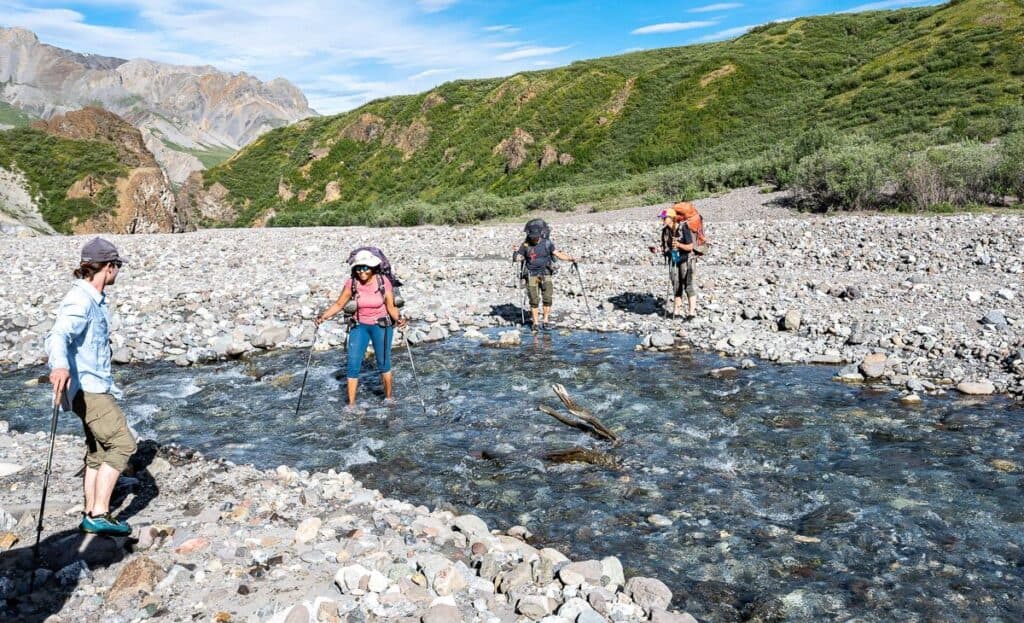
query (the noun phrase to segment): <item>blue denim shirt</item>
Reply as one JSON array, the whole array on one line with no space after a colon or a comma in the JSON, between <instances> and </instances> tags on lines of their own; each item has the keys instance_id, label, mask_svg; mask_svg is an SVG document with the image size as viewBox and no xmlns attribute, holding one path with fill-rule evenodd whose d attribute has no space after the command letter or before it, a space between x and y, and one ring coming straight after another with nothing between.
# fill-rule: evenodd
<instances>
[{"instance_id":1,"label":"blue denim shirt","mask_svg":"<svg viewBox=\"0 0 1024 623\"><path fill-rule=\"evenodd\" d=\"M64 403L66 411L69 400L81 389L90 393L109 393L117 398L121 398L121 392L115 385L111 370L111 352L109 338L110 319L105 295L99 292L86 280L77 280L72 288L61 301L54 324L45 341L45 348L50 369L64 368L70 371L71 379Z\"/></svg>"}]
</instances>

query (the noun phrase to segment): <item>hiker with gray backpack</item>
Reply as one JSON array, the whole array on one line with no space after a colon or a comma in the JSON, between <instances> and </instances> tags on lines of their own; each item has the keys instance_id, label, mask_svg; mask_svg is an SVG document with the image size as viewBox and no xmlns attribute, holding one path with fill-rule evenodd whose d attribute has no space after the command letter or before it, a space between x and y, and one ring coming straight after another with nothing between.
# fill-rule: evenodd
<instances>
[{"instance_id":1,"label":"hiker with gray backpack","mask_svg":"<svg viewBox=\"0 0 1024 623\"><path fill-rule=\"evenodd\" d=\"M513 254L513 261L520 260L520 279L526 282L532 321L531 330L536 332L541 328L547 330L550 326L550 315L553 297L553 279L556 259L576 263L575 258L563 252L557 250L550 236L550 226L542 219L533 219L524 226L526 238ZM543 316L541 320L539 308L543 302Z\"/></svg>"},{"instance_id":2,"label":"hiker with gray backpack","mask_svg":"<svg viewBox=\"0 0 1024 623\"><path fill-rule=\"evenodd\" d=\"M334 304L315 319L316 327L344 310L349 330L347 341L347 413L355 412L360 371L368 346L372 342L378 372L381 378L387 406L395 403L392 394L391 350L394 327L404 328L408 321L400 315L395 288L401 285L391 270L390 264L382 252L374 247L365 247L354 250L349 256L348 263L351 267L351 277L345 282L340 295Z\"/></svg>"}]
</instances>

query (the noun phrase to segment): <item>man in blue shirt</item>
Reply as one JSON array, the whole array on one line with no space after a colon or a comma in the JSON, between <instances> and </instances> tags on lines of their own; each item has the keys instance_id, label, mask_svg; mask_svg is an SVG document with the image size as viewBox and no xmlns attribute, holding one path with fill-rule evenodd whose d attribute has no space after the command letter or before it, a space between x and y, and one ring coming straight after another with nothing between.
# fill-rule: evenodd
<instances>
[{"instance_id":1,"label":"man in blue shirt","mask_svg":"<svg viewBox=\"0 0 1024 623\"><path fill-rule=\"evenodd\" d=\"M114 400L122 395L114 383L111 371L111 356L109 331L110 319L104 289L114 284L123 262L113 244L101 238L93 238L82 249L80 266L74 271L75 283L60 303L54 325L45 341L55 402L59 401L64 411L73 411L82 419L87 445L84 480L85 512L80 528L84 532L126 536L131 533L130 525L111 516L110 499L119 476L136 450L136 443L127 425L125 415Z\"/></svg>"}]
</instances>

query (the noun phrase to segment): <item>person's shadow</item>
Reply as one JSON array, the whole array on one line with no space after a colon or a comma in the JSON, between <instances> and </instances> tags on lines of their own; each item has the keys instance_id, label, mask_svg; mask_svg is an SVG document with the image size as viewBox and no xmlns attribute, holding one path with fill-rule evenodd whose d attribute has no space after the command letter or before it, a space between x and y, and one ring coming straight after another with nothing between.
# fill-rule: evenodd
<instances>
[{"instance_id":1,"label":"person's shadow","mask_svg":"<svg viewBox=\"0 0 1024 623\"><path fill-rule=\"evenodd\" d=\"M82 533L76 529L62 531L48 535L39 542L38 568L34 556L35 531L34 522L31 536L24 539L25 546L0 553L0 601L0 620L13 622L42 623L51 615L59 613L77 588L80 581L96 570L119 562L132 552L136 541L128 537L114 537ZM159 445L153 440L140 441L137 450L115 488L111 501L111 511L123 521L135 516L159 495L159 487L147 468L159 451ZM135 495L126 508L119 509L130 493ZM60 511L51 507L45 514L51 518Z\"/></svg>"},{"instance_id":2,"label":"person's shadow","mask_svg":"<svg viewBox=\"0 0 1024 623\"><path fill-rule=\"evenodd\" d=\"M499 305L492 305L490 316L498 317L507 322L517 324L522 324L524 317L529 321L530 315L530 310L521 307L513 304L506 303Z\"/></svg>"},{"instance_id":3,"label":"person's shadow","mask_svg":"<svg viewBox=\"0 0 1024 623\"><path fill-rule=\"evenodd\" d=\"M616 309L640 315L653 315L663 313L664 301L664 297L656 297L649 293L624 292L620 294L613 296L608 299Z\"/></svg>"}]
</instances>

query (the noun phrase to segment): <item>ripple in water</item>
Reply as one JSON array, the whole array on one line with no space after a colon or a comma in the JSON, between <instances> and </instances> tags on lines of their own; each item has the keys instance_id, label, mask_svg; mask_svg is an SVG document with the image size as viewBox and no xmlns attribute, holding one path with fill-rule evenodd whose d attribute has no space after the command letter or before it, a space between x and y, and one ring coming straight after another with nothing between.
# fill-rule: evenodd
<instances>
[{"instance_id":1,"label":"ripple in water","mask_svg":"<svg viewBox=\"0 0 1024 623\"><path fill-rule=\"evenodd\" d=\"M306 351L267 353L251 360L185 369L165 363L117 369L131 423L162 442L178 442L230 460L271 468L283 463L303 469L349 469L368 486L413 502L478 514L497 526L525 525L545 543L566 549L577 559L619 555L630 573L659 577L673 589L676 605L708 620L1021 620L1024 553L1021 468L1024 464L1024 411L1004 400L927 399L922 407L904 407L885 394L829 382L832 368L763 365L731 379L710 379L708 370L733 363L708 354L635 353L630 335L527 335L520 350L500 350L457 339L414 350L427 416L423 413L403 352L395 352L397 408L381 407L381 387L368 360L361 392L362 414L342 416L343 352L316 353L298 418L294 412ZM612 451L622 469L545 462L545 452L577 446L601 448L601 444L536 410L538 403L559 406L549 384L560 383L624 437L623 446ZM0 376L0 408L16 430L44 430L47 424L48 391L23 385L42 371L30 370ZM61 432L81 433L77 418L61 418ZM656 527L647 520L656 513L672 523Z\"/></svg>"}]
</instances>

